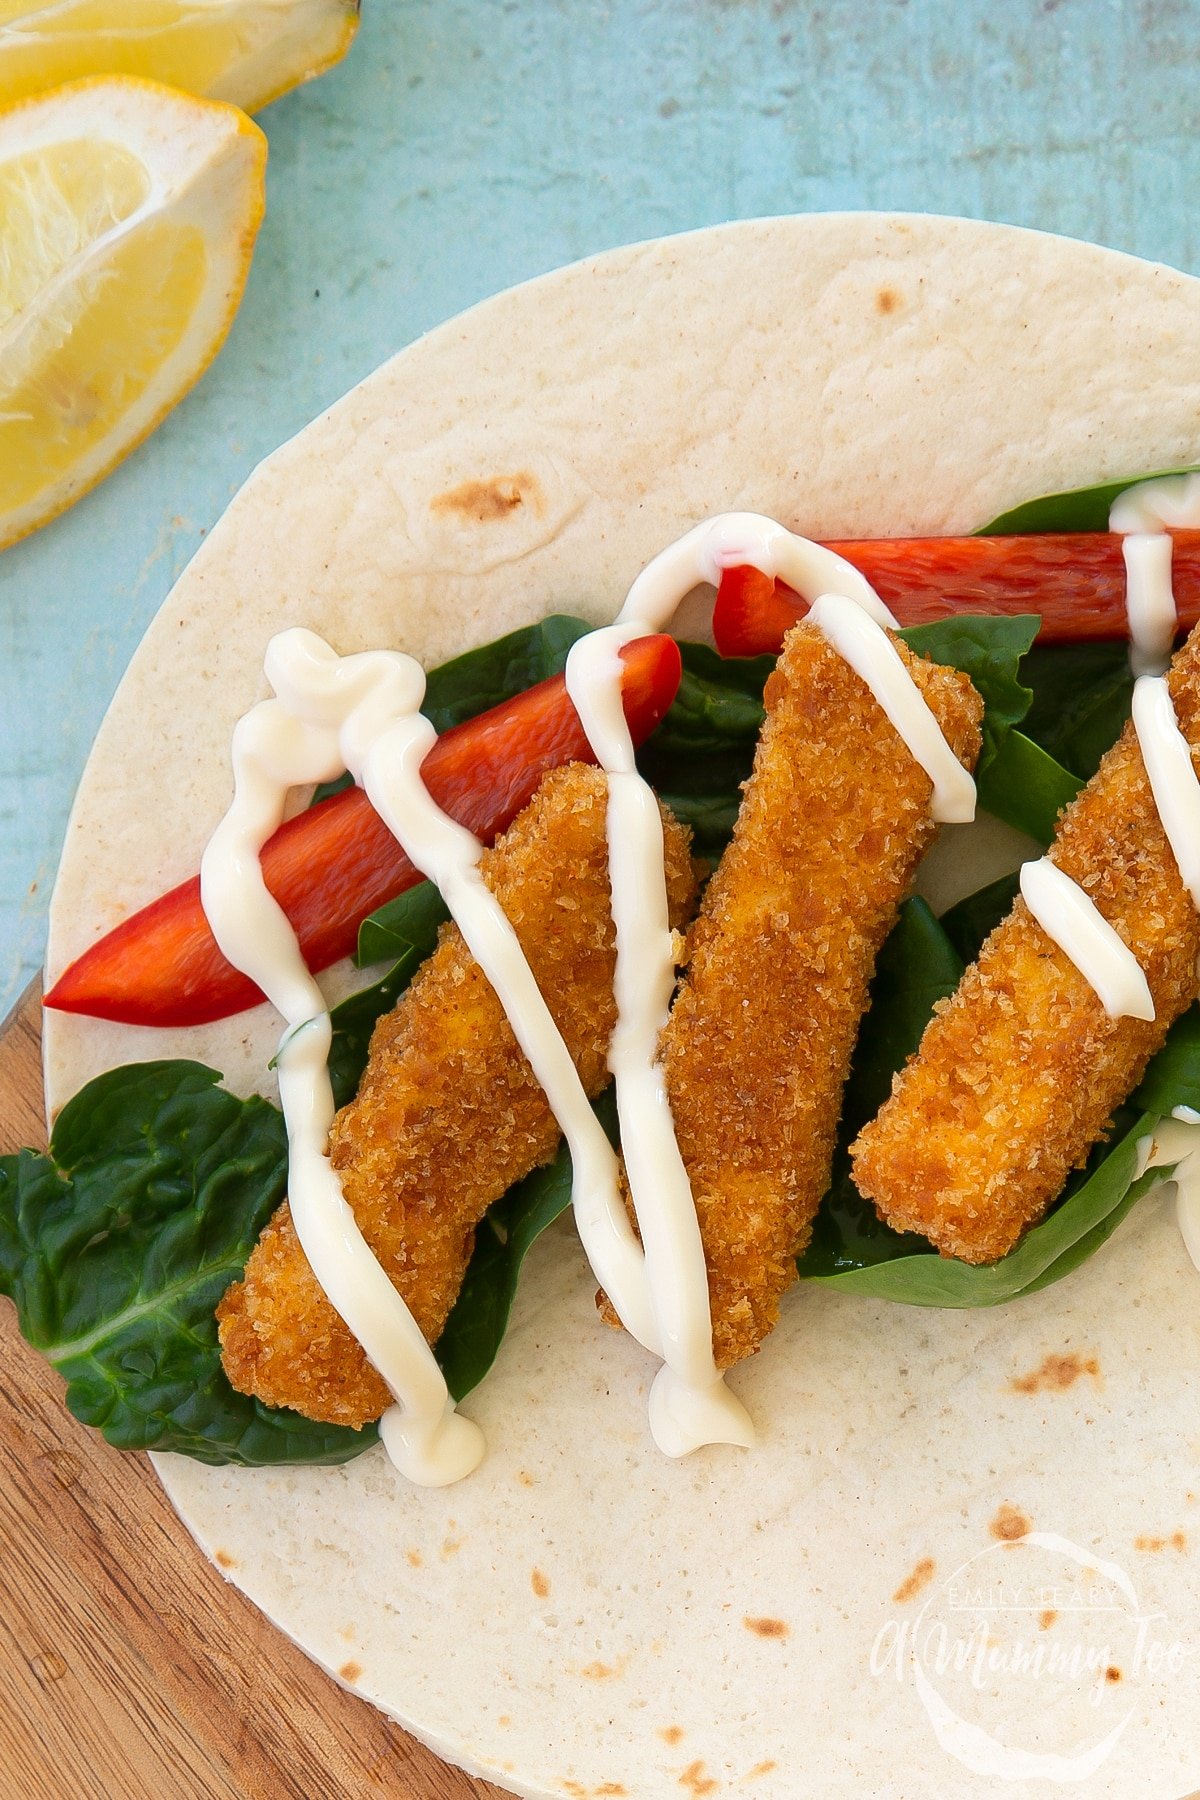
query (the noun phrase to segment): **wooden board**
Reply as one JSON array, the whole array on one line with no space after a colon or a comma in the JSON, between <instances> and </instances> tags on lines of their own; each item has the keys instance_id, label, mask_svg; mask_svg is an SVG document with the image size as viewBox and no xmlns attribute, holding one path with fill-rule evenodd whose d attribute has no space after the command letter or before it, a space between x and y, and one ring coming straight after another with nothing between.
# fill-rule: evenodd
<instances>
[{"instance_id":1,"label":"wooden board","mask_svg":"<svg viewBox=\"0 0 1200 1800\"><path fill-rule=\"evenodd\" d=\"M9 1301L0 1301L0 1760L4 1800L263 1800L400 1795L416 1800L478 1800L501 1792L448 1767L364 1702L354 1698L313 1665L206 1562L169 1506L147 1457L117 1452L66 1413L60 1377L22 1343ZM0 1149L44 1146L38 992L32 988L0 1030Z\"/></svg>"}]
</instances>

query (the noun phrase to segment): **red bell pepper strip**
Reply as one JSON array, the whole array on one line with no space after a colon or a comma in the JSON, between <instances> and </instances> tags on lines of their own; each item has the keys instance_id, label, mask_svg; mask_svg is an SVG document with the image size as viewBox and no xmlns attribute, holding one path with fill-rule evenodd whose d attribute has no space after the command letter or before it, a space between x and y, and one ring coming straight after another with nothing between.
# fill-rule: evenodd
<instances>
[{"instance_id":1,"label":"red bell pepper strip","mask_svg":"<svg viewBox=\"0 0 1200 1800\"><path fill-rule=\"evenodd\" d=\"M225 960L208 926L195 876L121 923L69 967L44 997L44 1006L125 1023L183 1027L226 1017L260 1002L259 989ZM378 907L422 879L359 788L349 788L284 823L263 848L262 865L267 886L291 920L309 967L316 972L354 950L360 923ZM529 801L546 771L570 761L595 761L561 675L548 680L441 735L422 767L430 793L451 816L490 842ZM624 648L624 709L635 743L641 743L662 719L676 695L682 670L678 645L667 635L638 638Z\"/></svg>"},{"instance_id":2,"label":"red bell pepper strip","mask_svg":"<svg viewBox=\"0 0 1200 1800\"><path fill-rule=\"evenodd\" d=\"M1124 566L1120 536L1104 533L1055 534L840 541L828 545L865 575L902 626L923 624L962 613L1006 614L1039 613L1043 620L1038 642L1049 643L1121 638L1127 634ZM740 567L722 574L712 626L718 649L727 657L779 652L784 633L804 608L793 591L752 569ZM1181 626L1190 629L1200 618L1200 531L1178 531L1174 536L1173 582Z\"/></svg>"}]
</instances>

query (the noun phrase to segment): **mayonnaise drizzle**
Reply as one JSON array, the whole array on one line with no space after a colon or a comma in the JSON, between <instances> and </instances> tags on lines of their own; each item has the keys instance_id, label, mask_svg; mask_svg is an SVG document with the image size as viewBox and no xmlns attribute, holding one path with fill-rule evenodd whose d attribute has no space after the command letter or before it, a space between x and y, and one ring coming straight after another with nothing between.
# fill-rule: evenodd
<instances>
[{"instance_id":1,"label":"mayonnaise drizzle","mask_svg":"<svg viewBox=\"0 0 1200 1800\"><path fill-rule=\"evenodd\" d=\"M1178 623L1172 587L1172 544L1169 529L1200 526L1200 474L1156 478L1133 486L1119 494L1110 508L1109 529L1124 536L1123 553L1127 576L1126 607L1130 636L1130 659L1135 675L1161 673L1168 664Z\"/></svg>"},{"instance_id":2,"label":"mayonnaise drizzle","mask_svg":"<svg viewBox=\"0 0 1200 1800\"><path fill-rule=\"evenodd\" d=\"M1174 1109L1170 1120L1159 1120L1153 1135L1153 1142L1146 1166L1150 1168L1176 1165L1170 1179L1176 1184L1176 1220L1187 1251L1194 1266L1200 1271L1200 1129L1200 1114L1187 1107Z\"/></svg>"},{"instance_id":3,"label":"mayonnaise drizzle","mask_svg":"<svg viewBox=\"0 0 1200 1800\"><path fill-rule=\"evenodd\" d=\"M411 658L384 651L340 662L314 634L293 630L271 640L264 665L277 698L259 703L238 722L233 735L234 799L204 852L201 868L201 901L222 954L260 987L287 1022L277 1058L280 1098L288 1135L290 1204L299 1241L327 1297L361 1344L398 1403L385 1414L380 1430L389 1454L402 1472L423 1485L444 1485L472 1471L485 1449L479 1427L456 1413L440 1369L407 1307L366 1244L325 1152L335 1106L327 1063L331 1032L328 1008L304 962L294 930L262 879L261 847L282 821L287 794L295 785L334 778L346 765L359 770L387 740L390 728L403 729L424 695L424 674Z\"/></svg>"},{"instance_id":4,"label":"mayonnaise drizzle","mask_svg":"<svg viewBox=\"0 0 1200 1800\"><path fill-rule=\"evenodd\" d=\"M1155 1018L1155 1008L1145 976L1135 956L1083 889L1048 857L1024 864L1020 871L1020 890L1030 911L1047 935L1060 947L1098 996L1110 1018L1128 1016L1149 1021Z\"/></svg>"}]
</instances>

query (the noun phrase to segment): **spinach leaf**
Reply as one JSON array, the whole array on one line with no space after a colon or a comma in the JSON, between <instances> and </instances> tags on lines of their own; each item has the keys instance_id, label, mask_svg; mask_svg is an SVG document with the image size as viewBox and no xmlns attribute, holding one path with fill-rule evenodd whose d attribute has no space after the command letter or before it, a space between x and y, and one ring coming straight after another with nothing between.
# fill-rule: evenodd
<instances>
[{"instance_id":1,"label":"spinach leaf","mask_svg":"<svg viewBox=\"0 0 1200 1800\"><path fill-rule=\"evenodd\" d=\"M505 1333L522 1265L533 1242L568 1208L571 1199L572 1163L565 1144L551 1163L534 1171L492 1207L477 1230L474 1250L462 1287L434 1351L453 1395L458 1401L481 1381L493 1364ZM611 1090L594 1107L614 1145L617 1141L616 1110Z\"/></svg>"},{"instance_id":2,"label":"spinach leaf","mask_svg":"<svg viewBox=\"0 0 1200 1800\"><path fill-rule=\"evenodd\" d=\"M336 1104L340 1107L353 1097L366 1064L371 1034L378 1019L392 1008L422 962L433 952L440 926L450 916L438 891L431 882L422 882L369 915L360 928L355 960L360 967L390 959L392 965L375 983L350 995L331 1010L333 1032L329 1063Z\"/></svg>"},{"instance_id":3,"label":"spinach leaf","mask_svg":"<svg viewBox=\"0 0 1200 1800\"><path fill-rule=\"evenodd\" d=\"M1117 480L1037 498L1006 511L981 528L976 535L1010 535L1058 532L1107 532L1110 507L1120 493L1132 486L1164 476L1197 472L1195 465L1185 468L1131 476Z\"/></svg>"},{"instance_id":4,"label":"spinach leaf","mask_svg":"<svg viewBox=\"0 0 1200 1800\"><path fill-rule=\"evenodd\" d=\"M174 1060L119 1068L93 1080L62 1110L45 1156L27 1152L0 1158L0 1290L15 1300L21 1332L64 1375L71 1412L121 1448L176 1450L210 1463L328 1463L345 1461L374 1441L375 1433L314 1424L292 1411L269 1408L232 1390L221 1368L214 1309L229 1283L240 1275L258 1232L282 1197L287 1161L280 1113L260 1099L239 1100L218 1086L219 1075L197 1063Z\"/></svg>"},{"instance_id":5,"label":"spinach leaf","mask_svg":"<svg viewBox=\"0 0 1200 1800\"><path fill-rule=\"evenodd\" d=\"M1150 1113L1169 1114L1175 1107L1184 1106L1200 1111L1200 1005L1194 1005L1173 1024L1163 1047L1151 1061L1142 1082L1132 1097L1131 1103Z\"/></svg>"},{"instance_id":6,"label":"spinach leaf","mask_svg":"<svg viewBox=\"0 0 1200 1800\"><path fill-rule=\"evenodd\" d=\"M423 711L440 733L563 671L571 645L592 628L584 621L568 615L553 615L537 624L519 629L487 645L469 651L429 672Z\"/></svg>"},{"instance_id":7,"label":"spinach leaf","mask_svg":"<svg viewBox=\"0 0 1200 1800\"><path fill-rule=\"evenodd\" d=\"M1023 667L1035 693L1025 724L1026 731L1056 760L1084 778L1091 778L1103 754L1115 741L1131 711L1133 684L1126 643L1101 642L1033 647Z\"/></svg>"},{"instance_id":8,"label":"spinach leaf","mask_svg":"<svg viewBox=\"0 0 1200 1800\"><path fill-rule=\"evenodd\" d=\"M877 1113L890 1092L893 1075L916 1049L937 1001L955 991L964 966L942 927L924 901L913 898L901 908L899 920L880 952L871 991L871 1003L863 1021L847 1084L830 1186L816 1218L811 1242L797 1261L801 1279L816 1279L844 1269L860 1269L912 1253L930 1254L928 1242L918 1235L898 1232L882 1221L853 1185L848 1147L864 1124Z\"/></svg>"},{"instance_id":9,"label":"spinach leaf","mask_svg":"<svg viewBox=\"0 0 1200 1800\"><path fill-rule=\"evenodd\" d=\"M911 629L901 634L914 650L967 672L984 699L983 744L976 770L978 801L982 808L1047 845L1052 840L1057 814L1076 794L1082 784L1049 748L1015 727L1029 722L1040 696L1017 675L1028 677L1037 651L1031 648L1041 621L1035 614L1010 618L965 616Z\"/></svg>"},{"instance_id":10,"label":"spinach leaf","mask_svg":"<svg viewBox=\"0 0 1200 1800\"><path fill-rule=\"evenodd\" d=\"M1010 730L976 782L979 806L1047 846L1054 838L1058 814L1078 793L1083 783L1022 731Z\"/></svg>"},{"instance_id":11,"label":"spinach leaf","mask_svg":"<svg viewBox=\"0 0 1200 1800\"><path fill-rule=\"evenodd\" d=\"M750 772L763 717L762 694L775 658L723 658L708 646L684 642L680 647L684 670L678 694L663 722L638 753L639 768L677 817L692 828L696 853L716 859L731 836L740 800L740 788Z\"/></svg>"},{"instance_id":12,"label":"spinach leaf","mask_svg":"<svg viewBox=\"0 0 1200 1800\"><path fill-rule=\"evenodd\" d=\"M1018 665L1031 647L1041 624L1038 616L990 617L966 615L908 629L900 634L913 651L943 665L951 665L968 674L984 700L983 744L976 772L980 777L992 763L1010 731L1025 718L1034 695L1018 678Z\"/></svg>"}]
</instances>

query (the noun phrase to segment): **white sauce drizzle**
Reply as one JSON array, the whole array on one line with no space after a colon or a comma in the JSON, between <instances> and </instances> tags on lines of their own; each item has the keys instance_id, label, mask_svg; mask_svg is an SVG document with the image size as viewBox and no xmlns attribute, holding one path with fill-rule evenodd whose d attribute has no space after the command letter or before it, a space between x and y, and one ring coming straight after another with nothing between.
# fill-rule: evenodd
<instances>
[{"instance_id":1,"label":"white sauce drizzle","mask_svg":"<svg viewBox=\"0 0 1200 1800\"><path fill-rule=\"evenodd\" d=\"M1172 586L1173 543L1170 534L1134 532L1123 537L1122 550L1126 573L1126 613L1130 638L1130 664L1135 675L1160 674L1169 661L1177 624L1177 613Z\"/></svg>"},{"instance_id":2,"label":"white sauce drizzle","mask_svg":"<svg viewBox=\"0 0 1200 1800\"><path fill-rule=\"evenodd\" d=\"M1130 634L1130 660L1135 674L1161 674L1169 661L1178 622L1172 587L1172 542L1168 530L1200 526L1200 474L1161 478L1139 483L1119 494L1110 508L1109 530L1124 536L1123 553L1127 575L1126 608Z\"/></svg>"},{"instance_id":3,"label":"white sauce drizzle","mask_svg":"<svg viewBox=\"0 0 1200 1800\"><path fill-rule=\"evenodd\" d=\"M1154 1131L1152 1147L1146 1164L1149 1168L1176 1165L1171 1180L1176 1184L1176 1220L1187 1251L1194 1266L1200 1271L1200 1129L1200 1114L1187 1107L1174 1109L1170 1121L1160 1120Z\"/></svg>"},{"instance_id":4,"label":"white sauce drizzle","mask_svg":"<svg viewBox=\"0 0 1200 1800\"><path fill-rule=\"evenodd\" d=\"M424 676L418 664L400 654L380 652L339 662L311 632L282 633L268 646L265 667L278 698L259 703L238 722L233 737L234 799L205 850L201 867L201 902L225 958L259 986L287 1022L276 1063L289 1149L289 1196L297 1235L322 1287L399 1403L385 1413L380 1432L394 1464L415 1482L436 1487L461 1478L479 1463L485 1446L478 1427L455 1412L444 1378L413 1317L364 1240L325 1152L335 1106L327 1063L332 1028L323 996L304 963L295 932L261 876L260 849L282 821L288 790L301 783L332 779L345 766L360 767L398 721L401 729L424 695Z\"/></svg>"},{"instance_id":5,"label":"white sauce drizzle","mask_svg":"<svg viewBox=\"0 0 1200 1800\"><path fill-rule=\"evenodd\" d=\"M1155 1018L1155 1009L1146 978L1135 956L1083 889L1047 857L1024 864L1020 871L1020 890L1031 913L1052 941L1060 947L1095 992L1110 1018L1127 1016L1149 1021Z\"/></svg>"},{"instance_id":6,"label":"white sauce drizzle","mask_svg":"<svg viewBox=\"0 0 1200 1800\"><path fill-rule=\"evenodd\" d=\"M1200 787L1189 746L1179 727L1167 683L1164 678L1144 675L1135 681L1132 712L1134 726L1157 810L1183 882L1195 905L1200 909Z\"/></svg>"}]
</instances>

